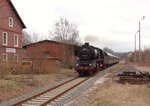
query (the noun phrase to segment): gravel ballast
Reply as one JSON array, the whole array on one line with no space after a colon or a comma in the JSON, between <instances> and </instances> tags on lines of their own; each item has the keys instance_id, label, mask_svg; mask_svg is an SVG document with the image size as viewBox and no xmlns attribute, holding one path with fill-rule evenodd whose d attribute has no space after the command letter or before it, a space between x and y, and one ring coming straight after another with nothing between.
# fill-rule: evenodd
<instances>
[{"instance_id":1,"label":"gravel ballast","mask_svg":"<svg viewBox=\"0 0 150 106\"><path fill-rule=\"evenodd\" d=\"M26 94L21 96L16 96L18 97L2 102L1 104L0 102L0 106L11 106L19 102L20 101L22 101L33 96L38 94L42 92L52 88L60 84L70 80L74 78L75 77L69 77L71 78L64 79L58 82L51 83L42 87L38 88L37 89L30 92Z\"/></svg>"},{"instance_id":2,"label":"gravel ballast","mask_svg":"<svg viewBox=\"0 0 150 106\"><path fill-rule=\"evenodd\" d=\"M56 101L49 104L48 106L62 106L66 105L70 102L74 100L78 97L85 91L86 91L93 86L94 83L105 75L110 71L111 71L112 68L116 66L115 64L115 66L108 68L102 71L97 73L97 75L91 78L77 87L72 90L66 94L62 97L57 99Z\"/></svg>"}]
</instances>

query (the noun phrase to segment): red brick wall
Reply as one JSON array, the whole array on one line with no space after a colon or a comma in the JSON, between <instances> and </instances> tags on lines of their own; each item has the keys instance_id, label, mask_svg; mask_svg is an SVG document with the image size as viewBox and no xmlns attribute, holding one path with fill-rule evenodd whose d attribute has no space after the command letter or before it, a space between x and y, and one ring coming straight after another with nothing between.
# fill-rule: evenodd
<instances>
[{"instance_id":1,"label":"red brick wall","mask_svg":"<svg viewBox=\"0 0 150 106\"><path fill-rule=\"evenodd\" d=\"M41 42L30 45L26 47L27 55L30 57L42 58L47 57L57 57L61 59L63 62L65 57L65 55L64 57L65 53L63 47L63 45L59 43L54 42L44 41L45 42Z\"/></svg>"},{"instance_id":2,"label":"red brick wall","mask_svg":"<svg viewBox=\"0 0 150 106\"><path fill-rule=\"evenodd\" d=\"M64 44L52 41L46 40L43 41L39 42L28 45L24 47L25 49L26 57L33 58L41 58L56 57L58 58L62 61L60 62L64 64L63 65L69 66L74 64L74 59L73 50L72 52L72 56L71 53L68 49L72 47L68 45L69 46L65 46Z\"/></svg>"},{"instance_id":3,"label":"red brick wall","mask_svg":"<svg viewBox=\"0 0 150 106\"><path fill-rule=\"evenodd\" d=\"M6 53L6 48L11 48L16 49L16 53L7 53L8 55L8 61L12 61L13 63L14 55L14 54L18 54L19 55L19 59L21 62L22 58L21 59L22 55L22 26L19 19L18 19L16 14L13 9L9 4L8 1L10 0L0 0L0 58L2 58L2 54L5 53ZM8 34L8 45L4 46L3 44L2 46L2 34L3 32L7 32ZM14 34L17 34L18 36L18 47L14 47ZM13 18L13 27L10 27L9 24L9 17ZM0 59L0 62L2 62L2 59Z\"/></svg>"},{"instance_id":4,"label":"red brick wall","mask_svg":"<svg viewBox=\"0 0 150 106\"><path fill-rule=\"evenodd\" d=\"M22 26L16 15L16 14L11 7L7 1L8 0L0 0L0 28L5 28L5 29L20 33L22 33ZM14 27L9 27L8 24L8 18L11 17L12 17L14 21L13 25L14 23Z\"/></svg>"}]
</instances>

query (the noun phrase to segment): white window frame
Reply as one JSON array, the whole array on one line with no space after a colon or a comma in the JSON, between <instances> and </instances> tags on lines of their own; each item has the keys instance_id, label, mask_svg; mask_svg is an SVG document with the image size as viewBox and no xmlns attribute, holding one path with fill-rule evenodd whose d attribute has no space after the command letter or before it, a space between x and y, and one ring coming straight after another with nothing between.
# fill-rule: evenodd
<instances>
[{"instance_id":1,"label":"white window frame","mask_svg":"<svg viewBox=\"0 0 150 106\"><path fill-rule=\"evenodd\" d=\"M18 35L16 34L14 34L14 45L16 47L18 47L18 42L19 44L18 39ZM16 36L17 38L16 40L15 38ZM17 44L16 45L16 43L17 43Z\"/></svg>"},{"instance_id":2,"label":"white window frame","mask_svg":"<svg viewBox=\"0 0 150 106\"><path fill-rule=\"evenodd\" d=\"M6 53L2 54L2 60L3 62L7 62L8 60L8 54L7 55ZM6 58L4 61L4 57L3 57L5 54Z\"/></svg>"},{"instance_id":3,"label":"white window frame","mask_svg":"<svg viewBox=\"0 0 150 106\"><path fill-rule=\"evenodd\" d=\"M7 32L3 32L2 35L2 44L4 45L8 45L8 33ZM4 34L6 34L6 44L4 44Z\"/></svg>"},{"instance_id":4,"label":"white window frame","mask_svg":"<svg viewBox=\"0 0 150 106\"><path fill-rule=\"evenodd\" d=\"M13 27L13 18L11 17L9 17L8 22L10 27Z\"/></svg>"},{"instance_id":5,"label":"white window frame","mask_svg":"<svg viewBox=\"0 0 150 106\"><path fill-rule=\"evenodd\" d=\"M18 54L14 54L14 62L18 62L19 60L19 55ZM16 58L17 55L17 60Z\"/></svg>"}]
</instances>

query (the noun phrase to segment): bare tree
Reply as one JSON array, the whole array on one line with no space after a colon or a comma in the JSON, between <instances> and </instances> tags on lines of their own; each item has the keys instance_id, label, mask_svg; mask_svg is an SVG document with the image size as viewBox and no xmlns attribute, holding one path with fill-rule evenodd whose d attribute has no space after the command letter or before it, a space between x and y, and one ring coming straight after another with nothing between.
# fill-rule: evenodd
<instances>
[{"instance_id":1,"label":"bare tree","mask_svg":"<svg viewBox=\"0 0 150 106\"><path fill-rule=\"evenodd\" d=\"M57 41L69 44L75 44L79 36L79 31L77 29L77 25L74 24L69 22L67 19L60 18L60 20L54 22L54 28L51 32L50 30L50 37L52 37L52 39Z\"/></svg>"},{"instance_id":2,"label":"bare tree","mask_svg":"<svg viewBox=\"0 0 150 106\"><path fill-rule=\"evenodd\" d=\"M28 32L24 30L23 33L23 37L22 42L23 40L23 45L26 45L32 43L37 42L42 40L42 38L41 34L35 31L32 31Z\"/></svg>"},{"instance_id":3,"label":"bare tree","mask_svg":"<svg viewBox=\"0 0 150 106\"><path fill-rule=\"evenodd\" d=\"M150 47L147 47L145 46L143 51L141 53L141 62L138 61L138 57L139 59L138 55L139 51L133 52L131 56L130 57L130 61L134 63L135 64L142 66L146 66L149 67L150 65Z\"/></svg>"},{"instance_id":4,"label":"bare tree","mask_svg":"<svg viewBox=\"0 0 150 106\"><path fill-rule=\"evenodd\" d=\"M40 33L34 31L30 33L32 37L32 41L35 42L41 41L42 39L42 37Z\"/></svg>"},{"instance_id":5,"label":"bare tree","mask_svg":"<svg viewBox=\"0 0 150 106\"><path fill-rule=\"evenodd\" d=\"M23 52L25 56L25 57L24 59L28 61L31 61L29 65L27 66L29 67L22 68L23 72L28 73L33 73L31 74L36 73L38 74L43 67L40 65L42 64L41 51L43 51L44 48L43 48L39 45L38 49L34 44L33 44L31 49L29 51L28 48L25 48L25 50ZM41 39L40 34L36 32L30 32L30 33L26 31L24 31L23 34L23 42L24 46L28 44L29 44L40 41Z\"/></svg>"},{"instance_id":6,"label":"bare tree","mask_svg":"<svg viewBox=\"0 0 150 106\"><path fill-rule=\"evenodd\" d=\"M73 64L73 45L76 44L77 44L77 40L79 37L79 31L77 29L77 25L74 24L70 22L66 19L60 18L59 20L54 22L54 29L51 31L50 32L49 36L54 40L60 42L64 45L65 57L65 62L67 66L72 66Z\"/></svg>"},{"instance_id":7,"label":"bare tree","mask_svg":"<svg viewBox=\"0 0 150 106\"><path fill-rule=\"evenodd\" d=\"M30 35L24 30L23 33L23 39L22 37L23 46L28 44L32 43L32 40Z\"/></svg>"}]
</instances>

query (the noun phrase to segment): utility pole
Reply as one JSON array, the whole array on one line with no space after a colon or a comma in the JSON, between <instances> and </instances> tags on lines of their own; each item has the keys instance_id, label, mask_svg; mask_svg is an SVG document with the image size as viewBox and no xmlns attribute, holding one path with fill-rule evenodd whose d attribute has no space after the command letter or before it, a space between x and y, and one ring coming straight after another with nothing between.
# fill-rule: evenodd
<instances>
[{"instance_id":1,"label":"utility pole","mask_svg":"<svg viewBox=\"0 0 150 106\"><path fill-rule=\"evenodd\" d=\"M139 63L141 63L141 25L140 21L145 19L145 16L143 16L139 21Z\"/></svg>"},{"instance_id":2,"label":"utility pole","mask_svg":"<svg viewBox=\"0 0 150 106\"><path fill-rule=\"evenodd\" d=\"M135 47L134 54L134 60L136 64L136 33L140 32L138 30L135 34L135 42L134 47L135 45L134 49Z\"/></svg>"}]
</instances>

